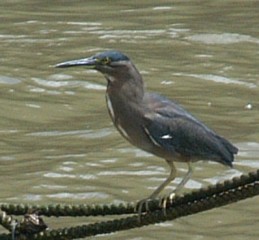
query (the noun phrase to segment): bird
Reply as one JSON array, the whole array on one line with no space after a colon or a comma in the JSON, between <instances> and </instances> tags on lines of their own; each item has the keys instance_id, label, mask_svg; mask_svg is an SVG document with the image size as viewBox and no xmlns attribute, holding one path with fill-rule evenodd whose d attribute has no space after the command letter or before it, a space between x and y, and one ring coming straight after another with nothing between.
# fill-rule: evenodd
<instances>
[{"instance_id":1,"label":"bird","mask_svg":"<svg viewBox=\"0 0 259 240\"><path fill-rule=\"evenodd\" d=\"M213 161L233 168L234 155L238 153L238 149L229 141L212 130L177 103L161 95L146 91L143 79L140 73L128 56L117 50L108 50L89 57L80 59L63 62L55 65L58 68L65 68L79 66L85 66L94 69L103 74L107 82L106 95L106 102L109 114L114 125L122 136L133 145L156 156L164 159L170 168L170 174L155 190L152 194L137 203L137 211L141 214L144 203L148 211L148 202L158 197L165 187L169 185L176 177L177 170L175 166L174 162L182 162L186 163L188 167L188 171L173 191L163 197L161 203L162 208L166 208L167 199L172 200L175 196L183 187L191 177L192 173L192 163L200 160L207 161Z\"/></svg>"}]
</instances>

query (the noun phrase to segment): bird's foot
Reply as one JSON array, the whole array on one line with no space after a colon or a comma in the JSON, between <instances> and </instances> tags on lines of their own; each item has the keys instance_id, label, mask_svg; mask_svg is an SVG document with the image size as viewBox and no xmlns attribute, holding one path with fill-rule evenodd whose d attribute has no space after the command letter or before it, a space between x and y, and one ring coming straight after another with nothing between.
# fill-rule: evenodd
<instances>
[{"instance_id":1,"label":"bird's foot","mask_svg":"<svg viewBox=\"0 0 259 240\"><path fill-rule=\"evenodd\" d=\"M148 212L150 210L149 207L149 203L155 198L146 198L142 200L138 201L134 209L134 211L138 213L138 217L139 223L141 220L141 215L144 213ZM175 198L176 194L177 193L173 192L168 195L164 195L166 196L160 198L159 205L162 208L164 216L166 216L166 211L168 203L171 204L173 203L173 199Z\"/></svg>"},{"instance_id":2,"label":"bird's foot","mask_svg":"<svg viewBox=\"0 0 259 240\"><path fill-rule=\"evenodd\" d=\"M171 205L173 203L173 199L174 199L176 195L175 192L173 192L168 195L166 195L160 199L160 203L159 204L162 209L165 216L166 216L166 210L168 201Z\"/></svg>"},{"instance_id":3,"label":"bird's foot","mask_svg":"<svg viewBox=\"0 0 259 240\"><path fill-rule=\"evenodd\" d=\"M144 199L143 199L138 202L137 203L134 209L134 211L138 213L138 218L139 222L141 221L141 217L142 213L150 211L149 210L149 202L152 201L152 198L146 198Z\"/></svg>"}]
</instances>

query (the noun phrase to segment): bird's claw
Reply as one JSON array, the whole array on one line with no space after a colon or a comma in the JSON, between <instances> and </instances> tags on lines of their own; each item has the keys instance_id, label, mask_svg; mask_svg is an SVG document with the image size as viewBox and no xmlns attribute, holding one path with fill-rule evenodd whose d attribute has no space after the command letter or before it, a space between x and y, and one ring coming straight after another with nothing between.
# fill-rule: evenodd
<instances>
[{"instance_id":1,"label":"bird's claw","mask_svg":"<svg viewBox=\"0 0 259 240\"><path fill-rule=\"evenodd\" d=\"M150 211L149 210L149 202L153 200L152 198L147 198L142 200L137 203L133 211L138 213L138 218L139 222L141 221L141 217L142 213ZM164 216L166 216L166 211L168 202L170 204L174 203L173 202L174 197L175 199L176 194L177 193L173 192L168 195L163 196L165 197L160 198L159 205L162 208Z\"/></svg>"},{"instance_id":2,"label":"bird's claw","mask_svg":"<svg viewBox=\"0 0 259 240\"><path fill-rule=\"evenodd\" d=\"M162 209L165 216L166 216L166 211L168 200L171 205L173 202L174 197L175 199L176 194L173 192L171 193L170 194L165 196L160 199L160 203L159 204Z\"/></svg>"},{"instance_id":3,"label":"bird's claw","mask_svg":"<svg viewBox=\"0 0 259 240\"><path fill-rule=\"evenodd\" d=\"M147 198L142 200L141 200L138 202L137 203L134 209L134 211L138 213L138 219L140 223L142 213L144 212L148 212L149 210L149 205L148 203L153 199Z\"/></svg>"}]
</instances>

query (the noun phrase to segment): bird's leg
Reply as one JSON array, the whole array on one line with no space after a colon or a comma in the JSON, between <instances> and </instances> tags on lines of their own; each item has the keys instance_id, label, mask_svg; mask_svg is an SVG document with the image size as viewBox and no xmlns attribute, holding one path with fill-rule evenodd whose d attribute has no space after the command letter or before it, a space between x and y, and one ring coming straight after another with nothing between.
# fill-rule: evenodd
<instances>
[{"instance_id":1,"label":"bird's leg","mask_svg":"<svg viewBox=\"0 0 259 240\"><path fill-rule=\"evenodd\" d=\"M148 212L148 201L149 201L157 197L162 190L173 180L175 179L176 175L176 169L172 161L167 161L168 165L169 163L170 169L171 169L170 174L166 180L151 194L148 198L144 199L137 203L136 209L138 212L139 217L140 217L143 207L144 203L145 204L145 208Z\"/></svg>"},{"instance_id":2,"label":"bird's leg","mask_svg":"<svg viewBox=\"0 0 259 240\"><path fill-rule=\"evenodd\" d=\"M188 171L181 181L177 186L175 190L174 189L173 193L176 194L181 190L191 177L193 171L192 166L190 162L187 162L188 167Z\"/></svg>"},{"instance_id":3,"label":"bird's leg","mask_svg":"<svg viewBox=\"0 0 259 240\"><path fill-rule=\"evenodd\" d=\"M174 191L169 194L168 196L163 198L161 202L162 208L165 210L166 209L167 199L169 198L171 204L173 199L176 195L176 194L180 192L180 191L188 181L190 178L192 174L192 167L190 162L187 162L188 166L188 171L186 175L185 175L181 181L177 186ZM165 213L165 211L163 212Z\"/></svg>"},{"instance_id":4,"label":"bird's leg","mask_svg":"<svg viewBox=\"0 0 259 240\"><path fill-rule=\"evenodd\" d=\"M170 174L166 180L149 196L149 199L153 199L157 197L160 192L172 181L175 179L176 175L177 172L175 167L172 161L167 161L168 165L169 163L170 169L171 169Z\"/></svg>"}]
</instances>

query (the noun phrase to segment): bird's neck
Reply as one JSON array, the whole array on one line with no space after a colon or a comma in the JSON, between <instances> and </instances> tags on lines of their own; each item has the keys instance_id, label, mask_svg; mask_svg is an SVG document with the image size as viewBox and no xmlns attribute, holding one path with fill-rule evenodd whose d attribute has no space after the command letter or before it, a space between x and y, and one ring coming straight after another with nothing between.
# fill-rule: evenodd
<instances>
[{"instance_id":1,"label":"bird's neck","mask_svg":"<svg viewBox=\"0 0 259 240\"><path fill-rule=\"evenodd\" d=\"M115 75L111 77L112 76L106 76L107 80L108 80L107 89L107 93L110 97L112 99L118 99L119 101L128 102L133 102L138 103L142 102L144 95L144 86L143 82L142 77L138 71L135 67L136 66L132 66L131 68L124 72L119 74L118 76Z\"/></svg>"}]
</instances>

